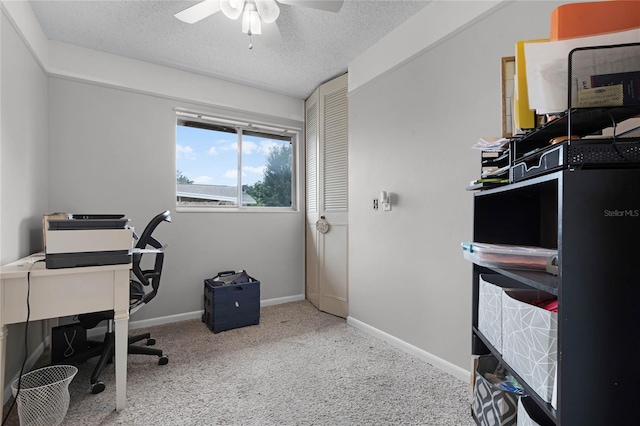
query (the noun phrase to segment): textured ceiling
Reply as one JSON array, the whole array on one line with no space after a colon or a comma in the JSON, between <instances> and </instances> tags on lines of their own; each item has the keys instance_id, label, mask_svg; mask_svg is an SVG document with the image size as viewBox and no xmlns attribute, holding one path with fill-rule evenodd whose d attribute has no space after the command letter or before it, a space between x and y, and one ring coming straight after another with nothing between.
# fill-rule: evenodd
<instances>
[{"instance_id":1,"label":"textured ceiling","mask_svg":"<svg viewBox=\"0 0 640 426\"><path fill-rule=\"evenodd\" d=\"M346 0L340 12L334 13L302 7L279 4L281 12L276 22L282 35L282 43L275 46L266 46L259 36L252 36L254 48L249 50L249 37L241 32L241 20L231 20L219 12L194 24L186 24L175 18L174 14L199 2L195 1L130 0L126 1L93 1L32 0L30 4L48 39L166 66L284 94L301 99L307 98L318 85L346 71L348 63L424 7L429 1Z\"/></svg>"}]
</instances>

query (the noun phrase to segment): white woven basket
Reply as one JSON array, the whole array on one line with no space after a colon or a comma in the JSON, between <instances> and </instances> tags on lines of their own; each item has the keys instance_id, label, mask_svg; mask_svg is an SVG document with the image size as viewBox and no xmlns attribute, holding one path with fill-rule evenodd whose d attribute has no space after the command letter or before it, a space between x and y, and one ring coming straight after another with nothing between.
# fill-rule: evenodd
<instances>
[{"instance_id":1,"label":"white woven basket","mask_svg":"<svg viewBox=\"0 0 640 426\"><path fill-rule=\"evenodd\" d=\"M79 370L75 367L68 365L55 365L34 370L23 375L21 379L16 379L12 384L12 391L17 400L18 412L21 426L56 426L62 423L69 406L70 398L68 386ZM20 380L20 391L18 395L18 386Z\"/></svg>"}]
</instances>

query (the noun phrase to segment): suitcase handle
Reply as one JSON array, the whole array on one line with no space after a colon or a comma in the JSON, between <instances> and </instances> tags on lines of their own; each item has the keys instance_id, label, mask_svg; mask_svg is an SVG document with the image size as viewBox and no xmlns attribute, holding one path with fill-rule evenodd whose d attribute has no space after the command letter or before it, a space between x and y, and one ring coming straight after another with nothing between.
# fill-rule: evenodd
<instances>
[{"instance_id":1,"label":"suitcase handle","mask_svg":"<svg viewBox=\"0 0 640 426\"><path fill-rule=\"evenodd\" d=\"M220 277L230 275L232 275L236 273L236 272L232 270L230 271L219 272L218 275Z\"/></svg>"}]
</instances>

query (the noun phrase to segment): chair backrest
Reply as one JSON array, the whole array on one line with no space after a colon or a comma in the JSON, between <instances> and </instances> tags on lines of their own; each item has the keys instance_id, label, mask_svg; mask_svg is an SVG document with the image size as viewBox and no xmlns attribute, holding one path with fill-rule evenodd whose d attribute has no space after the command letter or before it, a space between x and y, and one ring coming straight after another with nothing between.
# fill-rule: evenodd
<instances>
[{"instance_id":1,"label":"chair backrest","mask_svg":"<svg viewBox=\"0 0 640 426\"><path fill-rule=\"evenodd\" d=\"M145 304L155 297L159 288L164 258L163 245L151 235L158 225L164 221L171 222L170 211L164 211L153 218L145 228L135 247L142 250L149 249L148 245L153 248L149 253L139 252L133 254L132 267L132 272L136 280L145 286L151 285L152 289L144 295L136 305L140 305ZM152 270L143 270L141 265L142 261L146 254L155 256L154 266Z\"/></svg>"},{"instance_id":2,"label":"chair backrest","mask_svg":"<svg viewBox=\"0 0 640 426\"><path fill-rule=\"evenodd\" d=\"M136 245L136 249L137 248L145 249L148 244L157 249L159 249L163 246L159 242L152 237L152 234L156 228L160 223L164 221L171 222L170 211L167 210L157 215L148 223L143 232Z\"/></svg>"}]
</instances>

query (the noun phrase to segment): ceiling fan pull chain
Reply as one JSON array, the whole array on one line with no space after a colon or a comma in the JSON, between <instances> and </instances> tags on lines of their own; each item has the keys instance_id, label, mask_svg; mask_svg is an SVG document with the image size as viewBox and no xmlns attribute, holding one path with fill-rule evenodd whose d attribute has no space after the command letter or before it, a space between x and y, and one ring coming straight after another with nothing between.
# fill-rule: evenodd
<instances>
[{"instance_id":1,"label":"ceiling fan pull chain","mask_svg":"<svg viewBox=\"0 0 640 426\"><path fill-rule=\"evenodd\" d=\"M251 30L248 31L249 41L249 47L248 45L249 50L252 50L253 48L253 46L251 38L252 34Z\"/></svg>"}]
</instances>

